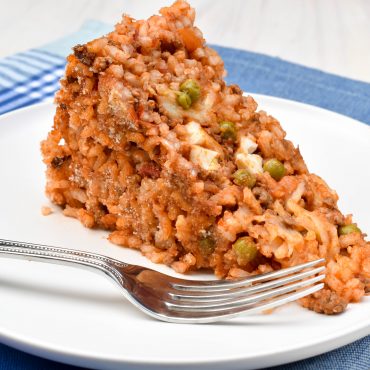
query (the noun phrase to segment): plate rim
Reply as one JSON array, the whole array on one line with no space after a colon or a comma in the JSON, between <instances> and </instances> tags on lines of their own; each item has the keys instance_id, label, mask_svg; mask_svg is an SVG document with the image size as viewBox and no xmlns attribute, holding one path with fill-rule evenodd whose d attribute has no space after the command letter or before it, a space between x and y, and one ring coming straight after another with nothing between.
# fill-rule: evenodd
<instances>
[{"instance_id":1,"label":"plate rim","mask_svg":"<svg viewBox=\"0 0 370 370\"><path fill-rule=\"evenodd\" d=\"M86 351L67 349L57 345L51 346L47 343L42 341L30 342L27 336L14 334L5 330L0 327L0 341L5 344L22 351L56 361L61 361L73 365L86 366L87 362L90 366L99 365L124 366L172 366L179 368L186 366L196 366L219 368L225 364L235 366L245 364L246 361L255 362L259 360L270 360L272 365L282 364L290 361L294 361L318 355L343 346L370 334L370 321L365 325L358 323L354 330L353 325L341 330L340 336L334 334L328 335L316 343L308 342L303 342L295 346L291 346L279 352L273 353L260 353L251 357L233 355L229 358L223 356L223 358L214 360L210 359L202 359L177 362L173 359L149 359L137 360L113 356L99 355ZM351 117L323 108L292 100L262 94L246 93L257 99L257 102L263 100L263 103L270 101L274 104L281 103L301 109L305 109L314 110L318 113L331 115L333 119L339 118L342 125L351 125L356 124L358 129L363 130L370 130L370 125L357 120ZM55 103L48 101L39 103L8 112L0 116L0 124L9 117L13 116L25 111L36 111L40 109L55 107ZM299 352L303 349L305 350L304 357Z\"/></svg>"},{"instance_id":2,"label":"plate rim","mask_svg":"<svg viewBox=\"0 0 370 370\"><path fill-rule=\"evenodd\" d=\"M262 359L271 361L267 366L277 366L283 364L300 360L319 355L344 346L362 338L370 334L370 321L368 326L363 326L359 324L357 328L353 330L353 326L348 326L346 331L339 337L332 334L325 337L320 342L307 344L305 341L300 344L275 353L261 353L252 357L233 356L229 358L224 357L222 360L212 360L208 359L177 362L173 360L168 360L150 359L146 361L130 359L124 359L117 357L111 357L101 356L83 351L78 351L64 350L57 346L48 346L47 342L39 341L31 343L25 338L22 339L22 335L4 335L0 330L0 338L3 343L9 346L34 355L54 361L57 361L76 366L84 366L113 365L108 369L122 368L122 365L127 366L134 366L138 369L142 367L153 366L171 366L177 369L186 368L193 366L201 366L205 369L211 368L216 369L225 369L224 365L245 365L246 360L252 363L257 363ZM305 357L301 357L299 351L305 349ZM318 350L318 347L324 347L325 347ZM290 357L287 362L287 355Z\"/></svg>"}]
</instances>

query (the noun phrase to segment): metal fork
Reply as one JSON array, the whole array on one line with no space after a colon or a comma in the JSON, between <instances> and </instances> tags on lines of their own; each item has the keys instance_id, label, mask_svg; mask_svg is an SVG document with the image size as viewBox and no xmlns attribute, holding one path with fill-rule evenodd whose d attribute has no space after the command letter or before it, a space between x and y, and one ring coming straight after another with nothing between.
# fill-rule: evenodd
<instances>
[{"instance_id":1,"label":"metal fork","mask_svg":"<svg viewBox=\"0 0 370 370\"><path fill-rule=\"evenodd\" d=\"M133 304L146 314L159 320L175 323L206 323L219 321L235 317L241 314L250 314L271 309L296 300L313 293L323 288L324 284L319 282L324 279L324 268L322 259L259 275L252 276L235 281L223 280L198 281L175 278L141 266L127 264L112 258L101 255L76 250L60 248L50 246L0 239L0 256L12 258L17 257L22 259L43 261L48 263L65 264L86 267L102 272L114 280L122 289L124 296Z\"/></svg>"}]
</instances>

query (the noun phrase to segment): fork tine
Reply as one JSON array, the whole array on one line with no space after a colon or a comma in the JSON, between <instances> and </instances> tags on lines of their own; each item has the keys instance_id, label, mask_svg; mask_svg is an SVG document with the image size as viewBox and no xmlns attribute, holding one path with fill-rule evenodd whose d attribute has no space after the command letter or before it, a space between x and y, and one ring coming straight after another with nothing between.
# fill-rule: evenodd
<instances>
[{"instance_id":1,"label":"fork tine","mask_svg":"<svg viewBox=\"0 0 370 370\"><path fill-rule=\"evenodd\" d=\"M315 277L292 284L274 289L264 292L246 297L238 298L211 304L207 303L201 304L198 302L195 304L182 304L181 302L175 303L169 301L165 302L168 309L175 311L198 312L217 312L228 311L240 307L246 307L249 305L255 304L264 300L274 298L276 297L315 283L323 279L326 275L320 275Z\"/></svg>"},{"instance_id":2,"label":"fork tine","mask_svg":"<svg viewBox=\"0 0 370 370\"><path fill-rule=\"evenodd\" d=\"M242 315L248 315L276 308L290 302L293 302L308 295L315 293L324 287L323 282L310 287L288 294L279 297L273 300L263 301L258 304L243 306L245 307L238 307L227 311L213 312L191 312L187 315L186 312L175 312L171 317L167 317L166 321L178 323L208 323L226 320Z\"/></svg>"},{"instance_id":3,"label":"fork tine","mask_svg":"<svg viewBox=\"0 0 370 370\"><path fill-rule=\"evenodd\" d=\"M283 297L270 301L266 301L263 303L254 307L245 310L243 309L234 313L238 315L244 312L248 312L250 314L267 310L275 308L288 303L293 302L297 300L313 293L320 290L324 287L324 283L320 283L308 288L297 291L297 292L285 295ZM234 314L231 311L230 314Z\"/></svg>"},{"instance_id":4,"label":"fork tine","mask_svg":"<svg viewBox=\"0 0 370 370\"><path fill-rule=\"evenodd\" d=\"M315 275L325 270L324 266L320 267L281 278L254 285L247 284L247 286L220 292L211 290L212 291L201 292L198 290L194 292L187 290L185 295L183 290L168 293L172 300L176 301L191 302L214 302L230 300L236 297L244 297L253 294L271 289L280 287L296 281L304 279Z\"/></svg>"},{"instance_id":5,"label":"fork tine","mask_svg":"<svg viewBox=\"0 0 370 370\"><path fill-rule=\"evenodd\" d=\"M251 283L262 282L270 280L289 275L302 270L325 262L325 259L317 259L319 260L312 261L287 268L263 274L257 275L252 276L235 281L221 281L217 280L205 281L196 281L194 280L186 282L185 281L170 283L174 289L181 290L201 291L203 292L207 290L219 291L228 290L232 288L236 288L246 286L246 284Z\"/></svg>"}]
</instances>

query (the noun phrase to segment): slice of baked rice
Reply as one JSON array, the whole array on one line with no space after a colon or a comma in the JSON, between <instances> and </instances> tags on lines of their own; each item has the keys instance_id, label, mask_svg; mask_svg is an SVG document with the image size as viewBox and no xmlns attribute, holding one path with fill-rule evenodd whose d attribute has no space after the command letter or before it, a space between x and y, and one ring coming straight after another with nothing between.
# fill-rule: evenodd
<instances>
[{"instance_id":1,"label":"slice of baked rice","mask_svg":"<svg viewBox=\"0 0 370 370\"><path fill-rule=\"evenodd\" d=\"M147 20L135 20L125 15L110 34L83 45L77 45L67 60L66 72L56 97L57 108L53 128L42 145L43 158L47 168L46 193L54 203L62 206L64 215L78 218L85 227L110 229L109 240L117 244L139 250L154 262L170 265L178 272L201 269L212 269L219 277L236 278L283 268L322 257L327 261L326 288L300 302L314 311L330 314L342 312L349 302L357 302L369 290L370 268L370 247L350 216L343 216L337 207L338 196L320 177L308 171L298 149L285 138L285 133L276 119L261 111L252 97L244 97L238 85L225 85L223 62L217 53L207 46L200 30L193 25L195 12L185 1L178 1Z\"/></svg>"}]
</instances>

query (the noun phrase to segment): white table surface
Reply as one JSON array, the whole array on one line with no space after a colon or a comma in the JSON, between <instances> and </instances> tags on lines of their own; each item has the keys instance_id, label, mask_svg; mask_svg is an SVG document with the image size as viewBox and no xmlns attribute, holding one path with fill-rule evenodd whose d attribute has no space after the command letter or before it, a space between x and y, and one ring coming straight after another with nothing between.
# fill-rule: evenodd
<instances>
[{"instance_id":1,"label":"white table surface","mask_svg":"<svg viewBox=\"0 0 370 370\"><path fill-rule=\"evenodd\" d=\"M370 82L370 0L190 0L197 10L197 23L210 43L240 48L280 57L287 60L359 80ZM139 18L146 17L156 12L161 6L170 4L172 0L0 0L0 57L12 54L16 52L43 45L78 29L86 19L96 19L113 24L120 18L120 14L126 13Z\"/></svg>"}]
</instances>

